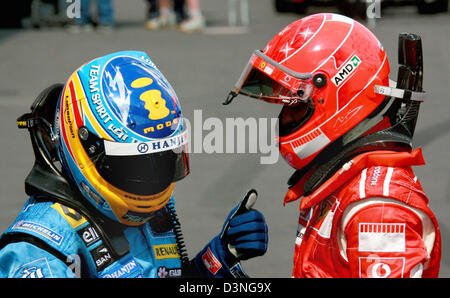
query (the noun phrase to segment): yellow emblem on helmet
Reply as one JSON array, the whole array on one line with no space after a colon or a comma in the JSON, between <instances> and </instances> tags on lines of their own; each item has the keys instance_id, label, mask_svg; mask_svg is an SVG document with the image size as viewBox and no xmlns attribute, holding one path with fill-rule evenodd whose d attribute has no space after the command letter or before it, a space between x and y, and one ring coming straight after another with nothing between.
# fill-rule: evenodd
<instances>
[{"instance_id":1,"label":"yellow emblem on helmet","mask_svg":"<svg viewBox=\"0 0 450 298\"><path fill-rule=\"evenodd\" d=\"M149 111L149 119L153 120L157 120L165 118L169 115L170 111L166 106L166 100L161 97L161 91L153 89L144 92L140 95L140 99L145 102L144 108ZM143 77L135 80L130 84L134 88L140 88L148 86L152 84L153 80L149 78Z\"/></svg>"}]
</instances>

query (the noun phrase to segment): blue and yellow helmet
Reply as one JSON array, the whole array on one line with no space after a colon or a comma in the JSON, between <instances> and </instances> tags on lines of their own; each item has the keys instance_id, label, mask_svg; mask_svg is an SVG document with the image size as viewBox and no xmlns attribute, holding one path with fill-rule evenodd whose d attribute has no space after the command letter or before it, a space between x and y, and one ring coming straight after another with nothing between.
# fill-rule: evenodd
<instances>
[{"instance_id":1,"label":"blue and yellow helmet","mask_svg":"<svg viewBox=\"0 0 450 298\"><path fill-rule=\"evenodd\" d=\"M150 218L153 212L162 208L171 198L175 182L185 177L189 172L187 148L187 132L183 126L183 118L180 104L175 92L163 75L144 52L125 51L107 55L93 60L80 67L74 72L65 85L56 109L54 132L58 137L57 151L63 166L86 199L101 212L111 218L124 224L135 226L143 223Z\"/></svg>"}]
</instances>

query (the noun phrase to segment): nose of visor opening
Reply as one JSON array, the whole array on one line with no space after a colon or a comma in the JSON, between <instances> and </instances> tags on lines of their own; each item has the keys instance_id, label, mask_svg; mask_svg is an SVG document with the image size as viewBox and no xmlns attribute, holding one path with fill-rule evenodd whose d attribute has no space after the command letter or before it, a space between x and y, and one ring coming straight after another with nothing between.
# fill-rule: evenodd
<instances>
[{"instance_id":1,"label":"nose of visor opening","mask_svg":"<svg viewBox=\"0 0 450 298\"><path fill-rule=\"evenodd\" d=\"M80 127L78 134L83 147L97 171L106 181L115 187L129 193L139 195L153 195L161 192L165 189L172 183L182 179L189 174L189 165L187 149L187 142L188 138L186 129L180 134L162 139L151 140L147 142L125 143L113 142L99 138L96 134L89 131L87 127Z\"/></svg>"},{"instance_id":2,"label":"nose of visor opening","mask_svg":"<svg viewBox=\"0 0 450 298\"><path fill-rule=\"evenodd\" d=\"M227 99L223 104L229 104L233 98L240 94L259 99L272 103L284 104L285 105L294 106L307 101L313 94L317 85L313 82L312 75L308 73L298 73L278 63L258 50L256 50L248 62L235 86L235 90L231 91Z\"/></svg>"},{"instance_id":3,"label":"nose of visor opening","mask_svg":"<svg viewBox=\"0 0 450 298\"><path fill-rule=\"evenodd\" d=\"M281 110L278 117L279 123L279 136L283 137L293 133L303 126L312 116L314 112L315 108L314 104L311 99L308 103L304 103L293 106L284 105Z\"/></svg>"}]
</instances>

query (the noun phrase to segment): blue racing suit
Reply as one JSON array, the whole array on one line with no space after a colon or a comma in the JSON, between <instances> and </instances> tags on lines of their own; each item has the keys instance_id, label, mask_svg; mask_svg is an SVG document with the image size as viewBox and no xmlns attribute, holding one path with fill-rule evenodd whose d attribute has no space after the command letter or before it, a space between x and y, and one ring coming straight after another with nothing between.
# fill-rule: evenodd
<instances>
[{"instance_id":1,"label":"blue racing suit","mask_svg":"<svg viewBox=\"0 0 450 298\"><path fill-rule=\"evenodd\" d=\"M31 197L20 212L16 220L4 233L0 239L0 277L15 277L30 278L53 277L121 278L130 277L181 277L182 273L182 263L179 249L173 228L162 231L152 227L149 222L137 227L122 226L123 232L123 237L109 239L100 229L77 211L55 201L43 201ZM196 276L215 277L241 277L246 276L241 267L225 248L218 235L189 263L194 270ZM119 253L114 250L114 242L124 241L128 243L127 250Z\"/></svg>"}]
</instances>

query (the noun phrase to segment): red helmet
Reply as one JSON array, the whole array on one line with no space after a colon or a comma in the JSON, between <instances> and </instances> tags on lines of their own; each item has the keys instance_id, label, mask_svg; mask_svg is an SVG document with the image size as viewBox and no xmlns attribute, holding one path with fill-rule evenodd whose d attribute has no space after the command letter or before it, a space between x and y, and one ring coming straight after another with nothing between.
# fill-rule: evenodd
<instances>
[{"instance_id":1,"label":"red helmet","mask_svg":"<svg viewBox=\"0 0 450 298\"><path fill-rule=\"evenodd\" d=\"M349 18L337 14L321 13L303 18L287 26L272 39L263 51L255 51L235 87L234 96L239 93L273 103L285 104L279 116L279 148L282 155L293 168L300 169L306 166L326 147L358 124L374 111L385 100L386 94L383 86L389 86L389 64L385 50L375 36L361 24Z\"/></svg>"}]
</instances>

